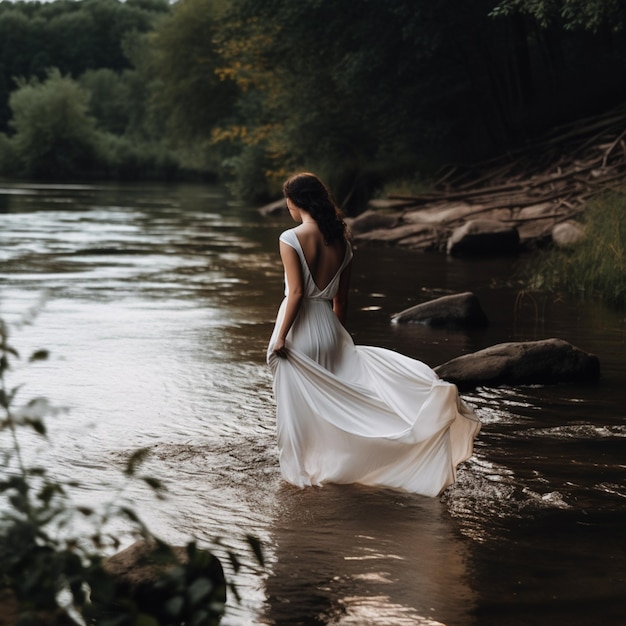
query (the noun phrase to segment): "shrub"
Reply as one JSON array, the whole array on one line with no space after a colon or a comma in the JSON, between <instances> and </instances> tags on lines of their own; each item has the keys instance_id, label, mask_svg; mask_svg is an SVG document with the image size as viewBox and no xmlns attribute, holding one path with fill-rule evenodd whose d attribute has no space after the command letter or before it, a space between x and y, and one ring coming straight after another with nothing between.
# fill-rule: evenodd
<instances>
[{"instance_id":1,"label":"shrub","mask_svg":"<svg viewBox=\"0 0 626 626\"><path fill-rule=\"evenodd\" d=\"M121 75L108 68L87 71L79 79L79 84L90 93L89 104L89 110L96 120L100 129L111 133L122 134L126 131L131 116L129 88Z\"/></svg>"},{"instance_id":2,"label":"shrub","mask_svg":"<svg viewBox=\"0 0 626 626\"><path fill-rule=\"evenodd\" d=\"M59 179L94 177L123 180L144 179L170 180L180 177L181 169L177 156L162 142L141 140L98 129L95 120L89 113L89 103L100 102L101 107L93 110L101 116L106 129L118 130L127 123L127 115L120 101L124 99L125 85L111 70L103 70L85 75L84 82L93 93L70 78L63 76L54 68L43 82L36 79L18 81L18 88L11 96L10 103L14 116L11 125L15 132L11 138L0 134L0 174ZM115 91L106 99L103 94L108 89Z\"/></svg>"},{"instance_id":3,"label":"shrub","mask_svg":"<svg viewBox=\"0 0 626 626\"><path fill-rule=\"evenodd\" d=\"M550 290L562 290L587 299L598 297L611 304L620 307L626 306L626 192L613 192L597 197L591 201L582 219L586 236L576 245L567 249L550 249L539 254L530 265L528 281L532 287Z\"/></svg>"},{"instance_id":4,"label":"shrub","mask_svg":"<svg viewBox=\"0 0 626 626\"><path fill-rule=\"evenodd\" d=\"M180 176L180 165L172 151L159 142L137 141L127 137L121 137L110 133L98 132L97 154L100 167L99 174L106 178L113 178L119 180L154 180L174 180Z\"/></svg>"},{"instance_id":5,"label":"shrub","mask_svg":"<svg viewBox=\"0 0 626 626\"><path fill-rule=\"evenodd\" d=\"M55 410L45 398L35 398L16 409L20 388L9 386L8 373L20 354L9 342L8 325L0 318L0 452L3 468L0 485L3 513L0 524L0 616L19 626L45 623L72 626L95 623L99 626L180 626L187 623L199 626L217 626L224 611L226 587L221 564L209 551L198 549L193 541L184 548L171 548L153 536L130 508L114 503L107 505L101 513L88 507L72 505L70 495L77 482L61 483L51 478L43 466L32 467L26 462L20 435L24 429L33 430L36 436L46 436L44 417ZM143 589L130 584L107 566L101 554L103 550L119 547L119 541L106 530L108 521L121 516L132 523L136 537L142 537L150 547L150 563L152 574ZM138 450L130 456L124 473L129 477L134 476L146 456L147 450ZM162 490L161 483L155 477L139 477L159 494ZM262 559L259 541L249 536L248 540L260 563ZM82 519L80 536L73 536L71 522L76 516ZM38 350L31 355L29 362L47 359L48 351ZM236 571L240 564L235 554L228 552Z\"/></svg>"},{"instance_id":6,"label":"shrub","mask_svg":"<svg viewBox=\"0 0 626 626\"><path fill-rule=\"evenodd\" d=\"M35 78L28 81L22 79L18 80L18 89L11 94L10 101L13 117L10 123L16 134L12 139L17 154L23 165L27 176L58 178L89 172L94 164L96 135L94 119L87 114L89 94L70 78L62 76L58 69L51 69L43 82Z\"/></svg>"},{"instance_id":7,"label":"shrub","mask_svg":"<svg viewBox=\"0 0 626 626\"><path fill-rule=\"evenodd\" d=\"M20 168L19 160L17 154L13 141L3 133L0 133L0 175L10 176L19 172Z\"/></svg>"}]
</instances>

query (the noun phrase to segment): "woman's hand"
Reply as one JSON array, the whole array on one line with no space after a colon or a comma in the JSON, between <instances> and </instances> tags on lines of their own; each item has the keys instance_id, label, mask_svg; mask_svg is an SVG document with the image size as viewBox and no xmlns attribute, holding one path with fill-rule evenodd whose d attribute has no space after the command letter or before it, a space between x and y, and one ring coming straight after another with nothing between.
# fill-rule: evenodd
<instances>
[{"instance_id":1,"label":"woman's hand","mask_svg":"<svg viewBox=\"0 0 626 626\"><path fill-rule=\"evenodd\" d=\"M285 340L282 338L278 338L274 344L273 353L277 355L278 357L283 358L287 358L287 350L285 346Z\"/></svg>"}]
</instances>

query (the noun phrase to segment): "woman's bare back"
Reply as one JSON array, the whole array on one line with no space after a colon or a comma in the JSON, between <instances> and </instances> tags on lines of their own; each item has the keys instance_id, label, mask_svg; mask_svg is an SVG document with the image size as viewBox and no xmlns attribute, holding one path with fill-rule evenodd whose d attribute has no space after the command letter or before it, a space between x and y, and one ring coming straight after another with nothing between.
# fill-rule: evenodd
<instances>
[{"instance_id":1,"label":"woman's bare back","mask_svg":"<svg viewBox=\"0 0 626 626\"><path fill-rule=\"evenodd\" d=\"M346 244L343 239L337 240L329 245L325 243L323 236L316 225L307 222L300 225L295 230L311 275L318 289L323 290L334 278L342 264L345 256Z\"/></svg>"}]
</instances>

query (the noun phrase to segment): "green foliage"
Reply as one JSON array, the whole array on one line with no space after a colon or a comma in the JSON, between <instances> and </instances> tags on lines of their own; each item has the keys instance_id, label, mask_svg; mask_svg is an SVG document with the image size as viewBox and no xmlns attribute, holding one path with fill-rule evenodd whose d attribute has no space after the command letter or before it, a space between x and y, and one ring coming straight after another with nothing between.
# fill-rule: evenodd
<instances>
[{"instance_id":1,"label":"green foliage","mask_svg":"<svg viewBox=\"0 0 626 626\"><path fill-rule=\"evenodd\" d=\"M100 166L98 171L101 176L118 180L136 180L140 179L149 180L176 180L180 174L180 164L175 154L163 142L137 141L130 137L124 136L120 137L109 133L98 133L98 155Z\"/></svg>"},{"instance_id":2,"label":"green foliage","mask_svg":"<svg viewBox=\"0 0 626 626\"><path fill-rule=\"evenodd\" d=\"M19 88L11 95L10 104L13 114L11 125L16 132L11 142L27 176L49 177L70 176L82 172L90 172L94 166L96 146L95 122L87 113L89 95L70 78L62 76L58 70L51 70L43 83L36 79L18 81Z\"/></svg>"},{"instance_id":3,"label":"green foliage","mask_svg":"<svg viewBox=\"0 0 626 626\"><path fill-rule=\"evenodd\" d=\"M0 318L0 449L3 471L0 477L0 495L3 511L0 521L0 596L14 598L17 607L16 626L46 623L70 626L93 624L100 626L217 626L223 614L226 597L226 583L220 562L215 556L190 542L184 550L169 547L151 534L131 508L112 502L101 511L71 504L71 491L79 484L59 482L50 477L45 468L27 464L20 433L25 429L32 431L36 437L46 437L44 418L56 411L45 398L35 398L20 406L20 387L10 385L10 371L20 355L9 341L9 327ZM150 564L152 578L142 586L129 582L106 565L101 555L103 550L118 548L119 540L107 532L107 522L117 517L124 518L133 525L135 536L145 538L141 565ZM124 472L128 479L135 478L149 451L143 449L131 454ZM159 480L148 476L138 476L160 496L164 488ZM31 363L47 359L47 350L36 350L27 360ZM259 541L249 536L248 542L262 564L262 553ZM76 516L82 519L80 536L73 536L71 522Z\"/></svg>"},{"instance_id":4,"label":"green foliage","mask_svg":"<svg viewBox=\"0 0 626 626\"><path fill-rule=\"evenodd\" d=\"M180 165L176 156L163 141L136 138L131 133L121 136L97 129L95 118L90 114L89 106L98 113L103 124L115 129L132 126L133 118L126 106L123 95L133 90L130 84L110 70L101 70L85 75L83 84L95 90L91 92L57 70L51 70L44 82L37 79L19 81L19 87L11 96L11 107L14 115L11 125L16 133L10 138L0 134L0 173L9 174L13 173L32 177L59 178L97 176L119 179L174 179L180 174ZM109 88L108 98L98 99Z\"/></svg>"},{"instance_id":5,"label":"green foliage","mask_svg":"<svg viewBox=\"0 0 626 626\"><path fill-rule=\"evenodd\" d=\"M224 0L183 0L174 6L171 17L160 24L152 39L152 67L159 81L159 88L155 93L156 101L168 111L168 123L171 137L179 143L199 138L207 139L218 121L229 115L233 107L237 89L231 81L220 79L216 70L224 64L214 40L221 27L225 10L229 3Z\"/></svg>"},{"instance_id":6,"label":"green foliage","mask_svg":"<svg viewBox=\"0 0 626 626\"><path fill-rule=\"evenodd\" d=\"M161 167L168 178L173 160L199 171L208 169L230 179L243 197L258 198L274 194L285 176L297 169L313 169L327 180L344 208L358 210L387 180L431 175L443 162L480 160L520 146L551 127L607 108L624 99L622 71L626 57L626 41L622 35L626 6L621 0L396 0L384 3L378 0L181 0L170 5L166 0L56 0L52 2L0 2L0 126L12 143L0 140L9 157L0 156L0 173L13 174L11 164L20 144L11 136L9 94L35 79L43 83L53 66L88 92L87 109L71 145L53 153L49 165L24 163L28 175L154 176ZM29 160L36 145L30 141ZM86 166L75 173L74 163ZM13 77L23 77L17 88ZM164 162L158 154L170 152Z\"/></svg>"},{"instance_id":7,"label":"green foliage","mask_svg":"<svg viewBox=\"0 0 626 626\"><path fill-rule=\"evenodd\" d=\"M533 16L543 29L560 23L565 29L573 30L578 28L595 32L604 27L608 27L613 30L622 30L624 26L625 10L624 4L619 0L503 0L491 11L494 17L518 13Z\"/></svg>"},{"instance_id":8,"label":"green foliage","mask_svg":"<svg viewBox=\"0 0 626 626\"><path fill-rule=\"evenodd\" d=\"M0 134L0 175L49 178L173 179L182 177L181 161L166 137L167 116L154 97L160 86L153 76L147 34L162 16L169 12L169 4L163 0L135 0L127 3L114 0L84 0L77 2L58 1L50 3L16 3L14 10L6 10L6 3L0 3L0 35L7 34L0 42L0 129L7 119L9 133ZM7 100L2 93L8 94L10 81L16 86Z\"/></svg>"},{"instance_id":9,"label":"green foliage","mask_svg":"<svg viewBox=\"0 0 626 626\"><path fill-rule=\"evenodd\" d=\"M0 175L11 176L19 173L19 164L18 164L16 151L12 141L4 134L0 132Z\"/></svg>"},{"instance_id":10,"label":"green foliage","mask_svg":"<svg viewBox=\"0 0 626 626\"><path fill-rule=\"evenodd\" d=\"M107 68L120 72L131 67L124 50L124 38L132 33L144 33L150 31L159 19L170 11L169 3L165 0L134 0L123 2L116 0L82 0L76 1L58 0L54 2L0 2L0 130L6 130L9 117L8 100L15 76L44 78L49 68L57 67L61 73L76 78L89 69Z\"/></svg>"},{"instance_id":11,"label":"green foliage","mask_svg":"<svg viewBox=\"0 0 626 626\"><path fill-rule=\"evenodd\" d=\"M89 70L79 77L78 83L89 95L88 111L96 121L99 129L118 135L124 134L128 127L132 114L130 108L130 87L125 74L120 74L108 68L102 68L95 70Z\"/></svg>"},{"instance_id":12,"label":"green foliage","mask_svg":"<svg viewBox=\"0 0 626 626\"><path fill-rule=\"evenodd\" d=\"M397 7L374 2L322 1L314 3L297 3L275 0L271 2L235 2L227 23L216 39L226 63L219 71L222 76L236 81L241 91L236 110L213 135L214 141L234 143L247 158L227 160L236 178L245 179L254 155L257 161L257 171L266 175L266 184L274 184L295 168L316 169L337 190L344 186L341 200L354 193L354 189L392 164L395 170L401 169L428 132L419 114L426 97L416 98L415 68L406 55L419 56L425 52L420 46L425 38L413 41L408 51L403 30L406 16Z\"/></svg>"},{"instance_id":13,"label":"green foliage","mask_svg":"<svg viewBox=\"0 0 626 626\"><path fill-rule=\"evenodd\" d=\"M287 0L235 0L217 42L226 63L220 74L237 82L242 90L234 116L226 119L212 138L238 143L243 154L251 144L266 153L257 163L268 175L269 184L298 168L314 169L328 179L340 201L352 201L357 207L383 179L412 174L417 168L430 169L445 152L440 147L446 143L453 154L466 139L457 131L467 134L479 121L495 126L490 132L470 131L471 135L493 137L509 132L503 127L511 106L492 90L499 85L489 83L511 80L512 61L499 62L499 56L488 57L487 49L499 47L498 54L514 56L515 49L507 27L488 19L488 1L431 3L404 0L392 3L343 0L320 0L314 3L294 3ZM499 115L482 115L481 108L493 108L494 103L502 107ZM227 162L248 166L250 160Z\"/></svg>"},{"instance_id":14,"label":"green foliage","mask_svg":"<svg viewBox=\"0 0 626 626\"><path fill-rule=\"evenodd\" d=\"M9 100L9 94L13 86L13 77L18 76L27 76L36 75L37 69L44 70L38 65L43 60L45 64L46 52L42 51L40 45L43 29L43 24L41 20L32 20L20 10L20 5L13 5L13 3L3 2L0 7L0 129L6 130L8 121L10 117Z\"/></svg>"},{"instance_id":15,"label":"green foliage","mask_svg":"<svg viewBox=\"0 0 626 626\"><path fill-rule=\"evenodd\" d=\"M318 0L309 3L286 0L231 0L229 4L198 0L184 0L174 5L171 17L164 21L153 41L159 62L154 66L173 115L173 127L180 136L211 143L219 149L225 171L233 178L244 195L268 193L293 169L313 169L329 181L339 200L358 207L384 179L433 173L443 161L485 158L518 145L569 116L589 114L600 103L622 95L616 79L626 55L623 42L611 34L581 36L562 27L562 20L545 31L515 7L565 5L563 12L572 25L575 20L589 24L612 15L609 2L602 6L596 0L535 3L452 0L437 2L403 0L387 3L370 0ZM227 85L233 82L239 88L232 106L223 108L214 73Z\"/></svg>"},{"instance_id":16,"label":"green foliage","mask_svg":"<svg viewBox=\"0 0 626 626\"><path fill-rule=\"evenodd\" d=\"M622 308L626 307L626 192L608 194L594 199L586 211L584 217L585 236L579 243L568 249L553 249L539 254L531 265L527 281L532 288L569 292L585 299L599 298L611 304Z\"/></svg>"},{"instance_id":17,"label":"green foliage","mask_svg":"<svg viewBox=\"0 0 626 626\"><path fill-rule=\"evenodd\" d=\"M435 192L434 180L426 179L418 175L413 176L389 180L381 190L380 197L385 198L392 194L410 196L431 193Z\"/></svg>"}]
</instances>

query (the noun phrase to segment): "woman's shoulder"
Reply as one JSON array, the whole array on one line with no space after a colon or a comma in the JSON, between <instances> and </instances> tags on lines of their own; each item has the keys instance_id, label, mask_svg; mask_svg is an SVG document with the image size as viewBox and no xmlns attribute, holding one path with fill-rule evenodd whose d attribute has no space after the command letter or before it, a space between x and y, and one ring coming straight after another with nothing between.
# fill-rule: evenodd
<instances>
[{"instance_id":1,"label":"woman's shoulder","mask_svg":"<svg viewBox=\"0 0 626 626\"><path fill-rule=\"evenodd\" d=\"M281 241L293 247L297 247L297 236L295 232L295 228L290 228L290 229L283 231L279 237L279 241Z\"/></svg>"}]
</instances>

